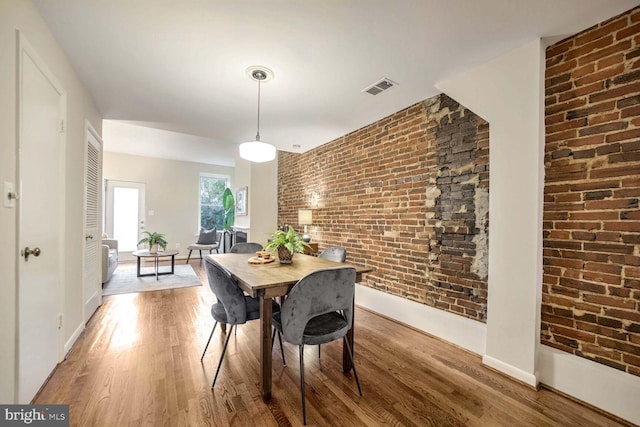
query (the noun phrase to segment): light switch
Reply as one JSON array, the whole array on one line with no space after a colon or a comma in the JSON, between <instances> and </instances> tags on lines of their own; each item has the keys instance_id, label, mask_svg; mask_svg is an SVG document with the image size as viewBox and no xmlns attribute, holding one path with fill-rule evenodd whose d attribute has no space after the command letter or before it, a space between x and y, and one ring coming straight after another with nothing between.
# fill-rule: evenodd
<instances>
[{"instance_id":1,"label":"light switch","mask_svg":"<svg viewBox=\"0 0 640 427\"><path fill-rule=\"evenodd\" d=\"M15 200L18 198L15 192L14 183L10 182L4 182L3 191L4 207L11 208L15 208Z\"/></svg>"},{"instance_id":2,"label":"light switch","mask_svg":"<svg viewBox=\"0 0 640 427\"><path fill-rule=\"evenodd\" d=\"M148 216L153 216L155 215L155 211L153 210L149 210L148 212Z\"/></svg>"}]
</instances>

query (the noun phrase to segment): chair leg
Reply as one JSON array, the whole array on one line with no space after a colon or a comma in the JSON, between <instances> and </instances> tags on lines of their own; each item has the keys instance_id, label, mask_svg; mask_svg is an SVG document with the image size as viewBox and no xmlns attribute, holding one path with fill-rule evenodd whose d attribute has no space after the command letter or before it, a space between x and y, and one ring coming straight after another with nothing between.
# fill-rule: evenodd
<instances>
[{"instance_id":1,"label":"chair leg","mask_svg":"<svg viewBox=\"0 0 640 427\"><path fill-rule=\"evenodd\" d=\"M280 331L278 331L278 336L281 352L283 362L283 366L286 366L286 362L284 354L283 345Z\"/></svg>"},{"instance_id":2,"label":"chair leg","mask_svg":"<svg viewBox=\"0 0 640 427\"><path fill-rule=\"evenodd\" d=\"M303 420L303 424L306 425L306 407L305 396L304 373L304 344L299 346L300 371L300 378L301 396L302 408Z\"/></svg>"},{"instance_id":3,"label":"chair leg","mask_svg":"<svg viewBox=\"0 0 640 427\"><path fill-rule=\"evenodd\" d=\"M200 249L199 252L201 261L201 263L203 259L202 258L202 252Z\"/></svg>"},{"instance_id":4,"label":"chair leg","mask_svg":"<svg viewBox=\"0 0 640 427\"><path fill-rule=\"evenodd\" d=\"M280 332L274 328L272 328L272 338L271 349L273 349L275 337L277 332L279 341L283 363L283 366L286 366L286 362L284 354L282 341Z\"/></svg>"},{"instance_id":5,"label":"chair leg","mask_svg":"<svg viewBox=\"0 0 640 427\"><path fill-rule=\"evenodd\" d=\"M318 348L318 359L322 358L321 357L321 346L319 343Z\"/></svg>"},{"instance_id":6,"label":"chair leg","mask_svg":"<svg viewBox=\"0 0 640 427\"><path fill-rule=\"evenodd\" d=\"M212 337L214 333L216 327L218 323L217 320L214 324L214 326L212 329L211 333L204 350L201 358L201 362L202 362L209 345Z\"/></svg>"},{"instance_id":7,"label":"chair leg","mask_svg":"<svg viewBox=\"0 0 640 427\"><path fill-rule=\"evenodd\" d=\"M225 342L220 358L216 372L211 388L213 390L221 367L228 343L231 335L230 330L225 341ZM232 328L236 325L231 325L231 329Z\"/></svg>"},{"instance_id":8,"label":"chair leg","mask_svg":"<svg viewBox=\"0 0 640 427\"><path fill-rule=\"evenodd\" d=\"M190 256L192 252L192 250L189 250L188 258L187 259L186 263L188 264L190 257Z\"/></svg>"},{"instance_id":9,"label":"chair leg","mask_svg":"<svg viewBox=\"0 0 640 427\"><path fill-rule=\"evenodd\" d=\"M363 395L361 389L355 365L353 358L353 354L350 347L347 339L345 334L343 338L344 342L347 347L348 352L351 363L353 369L354 375L357 385L360 396L362 396Z\"/></svg>"}]
</instances>

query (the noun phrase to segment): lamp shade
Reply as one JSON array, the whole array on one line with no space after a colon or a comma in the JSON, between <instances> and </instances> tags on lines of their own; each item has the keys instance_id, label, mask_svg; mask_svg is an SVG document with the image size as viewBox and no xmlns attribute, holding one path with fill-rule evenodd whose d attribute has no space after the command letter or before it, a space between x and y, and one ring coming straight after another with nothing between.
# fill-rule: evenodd
<instances>
[{"instance_id":1,"label":"lamp shade","mask_svg":"<svg viewBox=\"0 0 640 427\"><path fill-rule=\"evenodd\" d=\"M310 209L299 209L298 212L298 224L301 225L311 225L312 223L312 210Z\"/></svg>"},{"instance_id":2,"label":"lamp shade","mask_svg":"<svg viewBox=\"0 0 640 427\"><path fill-rule=\"evenodd\" d=\"M259 141L253 141L240 144L239 149L240 157L249 161L259 163L274 160L276 156L276 150L275 146Z\"/></svg>"}]
</instances>

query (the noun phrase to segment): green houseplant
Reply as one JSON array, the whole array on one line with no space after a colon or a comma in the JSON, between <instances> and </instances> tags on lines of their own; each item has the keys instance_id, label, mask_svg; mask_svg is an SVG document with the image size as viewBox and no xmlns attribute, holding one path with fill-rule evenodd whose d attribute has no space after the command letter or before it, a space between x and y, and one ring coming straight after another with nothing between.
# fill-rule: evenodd
<instances>
[{"instance_id":1,"label":"green houseplant","mask_svg":"<svg viewBox=\"0 0 640 427\"><path fill-rule=\"evenodd\" d=\"M281 264L290 264L293 260L293 255L297 252L302 253L310 246L295 231L290 225L288 231L278 230L270 235L271 237L270 241L265 245L264 250L278 251L278 257Z\"/></svg>"},{"instance_id":2,"label":"green houseplant","mask_svg":"<svg viewBox=\"0 0 640 427\"><path fill-rule=\"evenodd\" d=\"M149 244L149 253L157 253L159 246L164 250L166 249L167 243L165 235L161 233L144 231L143 234L147 235L138 242L138 245L143 244Z\"/></svg>"},{"instance_id":3,"label":"green houseplant","mask_svg":"<svg viewBox=\"0 0 640 427\"><path fill-rule=\"evenodd\" d=\"M226 188L223 193L223 207L225 214L224 216L223 227L226 230L230 230L234 224L234 207L235 207L233 194L229 188Z\"/></svg>"}]
</instances>

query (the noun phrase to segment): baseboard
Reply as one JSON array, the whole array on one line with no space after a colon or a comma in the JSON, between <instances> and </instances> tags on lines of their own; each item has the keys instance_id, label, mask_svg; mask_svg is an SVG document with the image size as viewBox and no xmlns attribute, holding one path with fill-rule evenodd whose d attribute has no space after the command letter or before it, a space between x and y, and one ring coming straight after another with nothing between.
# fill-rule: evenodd
<instances>
[{"instance_id":1,"label":"baseboard","mask_svg":"<svg viewBox=\"0 0 640 427\"><path fill-rule=\"evenodd\" d=\"M64 359L69 352L72 348L76 341L82 333L84 331L85 325L84 323L80 323L80 324L72 334L70 338L65 342L64 347L64 354L62 359Z\"/></svg>"},{"instance_id":2,"label":"baseboard","mask_svg":"<svg viewBox=\"0 0 640 427\"><path fill-rule=\"evenodd\" d=\"M438 309L364 286L356 284L355 301L357 305L408 325L412 327L452 343L467 350L480 355L485 355L486 325L482 323Z\"/></svg>"},{"instance_id":3,"label":"baseboard","mask_svg":"<svg viewBox=\"0 0 640 427\"><path fill-rule=\"evenodd\" d=\"M638 398L640 394L640 377L632 375L586 359L556 349L545 345L540 345L538 354L539 378L540 382L552 388L635 424L640 425L640 412L638 408Z\"/></svg>"},{"instance_id":4,"label":"baseboard","mask_svg":"<svg viewBox=\"0 0 640 427\"><path fill-rule=\"evenodd\" d=\"M538 380L536 376L532 374L517 368L485 354L482 359L483 364L526 385L537 389L538 385Z\"/></svg>"}]
</instances>

